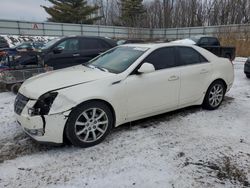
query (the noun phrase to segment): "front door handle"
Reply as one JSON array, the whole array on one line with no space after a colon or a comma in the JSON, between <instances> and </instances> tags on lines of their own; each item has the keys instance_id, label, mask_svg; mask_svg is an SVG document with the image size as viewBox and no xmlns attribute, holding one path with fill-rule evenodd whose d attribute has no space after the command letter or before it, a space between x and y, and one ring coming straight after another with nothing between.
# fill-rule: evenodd
<instances>
[{"instance_id":1,"label":"front door handle","mask_svg":"<svg viewBox=\"0 0 250 188\"><path fill-rule=\"evenodd\" d=\"M79 54L73 54L73 57L79 57L81 55Z\"/></svg>"},{"instance_id":2,"label":"front door handle","mask_svg":"<svg viewBox=\"0 0 250 188\"><path fill-rule=\"evenodd\" d=\"M200 72L200 74L205 74L209 72L207 69L202 69Z\"/></svg>"},{"instance_id":3,"label":"front door handle","mask_svg":"<svg viewBox=\"0 0 250 188\"><path fill-rule=\"evenodd\" d=\"M172 75L174 76L170 76L168 80L170 81L174 81L179 79L179 76L178 76Z\"/></svg>"}]
</instances>

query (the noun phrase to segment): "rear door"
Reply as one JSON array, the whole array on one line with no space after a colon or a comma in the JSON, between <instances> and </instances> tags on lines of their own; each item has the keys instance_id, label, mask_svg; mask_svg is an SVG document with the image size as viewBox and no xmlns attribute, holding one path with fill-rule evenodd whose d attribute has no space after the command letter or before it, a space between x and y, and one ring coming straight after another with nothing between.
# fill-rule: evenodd
<instances>
[{"instance_id":1,"label":"rear door","mask_svg":"<svg viewBox=\"0 0 250 188\"><path fill-rule=\"evenodd\" d=\"M80 54L77 59L77 62L80 63L86 63L90 60L94 58L107 50L111 48L110 47L104 40L96 38L81 38L80 53Z\"/></svg>"},{"instance_id":2,"label":"rear door","mask_svg":"<svg viewBox=\"0 0 250 188\"><path fill-rule=\"evenodd\" d=\"M204 95L206 91L208 86L208 82L210 81L210 77L212 69L211 63L206 59L197 51L194 48L190 47L177 47L178 57L178 61L181 67L180 72L180 76L181 80L180 82L181 86L180 91L180 99L179 103L181 106L184 105L192 103L202 98Z\"/></svg>"}]
</instances>

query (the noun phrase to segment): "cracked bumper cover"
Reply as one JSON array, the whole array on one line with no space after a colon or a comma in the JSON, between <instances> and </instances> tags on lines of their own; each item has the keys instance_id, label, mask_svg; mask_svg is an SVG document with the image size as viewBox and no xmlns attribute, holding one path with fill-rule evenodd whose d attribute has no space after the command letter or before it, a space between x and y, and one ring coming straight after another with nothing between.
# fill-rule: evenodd
<instances>
[{"instance_id":1,"label":"cracked bumper cover","mask_svg":"<svg viewBox=\"0 0 250 188\"><path fill-rule=\"evenodd\" d=\"M15 114L17 121L22 127L25 133L27 134L35 140L39 142L48 142L52 143L59 144L63 143L63 135L64 129L67 119L69 112L64 112L56 114L42 116L36 115L38 116L30 116L28 113L29 106L33 106L32 102L28 104L27 104L23 110L21 114L22 115Z\"/></svg>"}]
</instances>

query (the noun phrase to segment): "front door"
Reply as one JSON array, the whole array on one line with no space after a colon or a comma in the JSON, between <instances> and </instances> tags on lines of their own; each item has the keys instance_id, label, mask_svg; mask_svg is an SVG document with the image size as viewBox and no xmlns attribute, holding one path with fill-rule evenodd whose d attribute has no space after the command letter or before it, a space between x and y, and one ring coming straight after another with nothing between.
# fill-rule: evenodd
<instances>
[{"instance_id":1,"label":"front door","mask_svg":"<svg viewBox=\"0 0 250 188\"><path fill-rule=\"evenodd\" d=\"M132 120L144 115L151 114L170 109L174 108L178 106L179 93L180 85L180 71L178 67L176 67L175 48L169 47L158 49L151 53L142 63L146 62L150 63L154 66L156 70L150 73L136 74L136 73L129 75L125 81L125 89L127 93L127 119Z\"/></svg>"},{"instance_id":2,"label":"front door","mask_svg":"<svg viewBox=\"0 0 250 188\"><path fill-rule=\"evenodd\" d=\"M78 38L70 38L68 39L67 39L58 44L55 48L61 47L63 49L60 53L56 53L52 50L49 54L47 54L48 57L46 62L44 63L47 64L49 66L51 66L55 68L53 69L58 69L73 66L77 64L76 61L78 57L79 59L80 53L80 42Z\"/></svg>"}]
</instances>

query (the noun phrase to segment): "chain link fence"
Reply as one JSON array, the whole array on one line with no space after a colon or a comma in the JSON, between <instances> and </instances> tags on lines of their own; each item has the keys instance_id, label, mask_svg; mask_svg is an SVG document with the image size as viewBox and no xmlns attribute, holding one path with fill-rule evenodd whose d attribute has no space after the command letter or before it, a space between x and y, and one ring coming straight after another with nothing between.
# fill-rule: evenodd
<instances>
[{"instance_id":1,"label":"chain link fence","mask_svg":"<svg viewBox=\"0 0 250 188\"><path fill-rule=\"evenodd\" d=\"M100 36L114 38L129 38L152 39L166 39L171 40L178 39L187 38L193 35L214 35L218 36L229 32L232 33L237 33L240 37L245 35L250 32L250 25L228 25L199 27L179 28L156 29L144 28L135 28L127 27L109 26L95 25L73 24L62 23L42 22L14 21L12 20L0 20L0 34L7 35L23 35L46 36L62 36L77 35L96 36Z\"/></svg>"}]
</instances>

